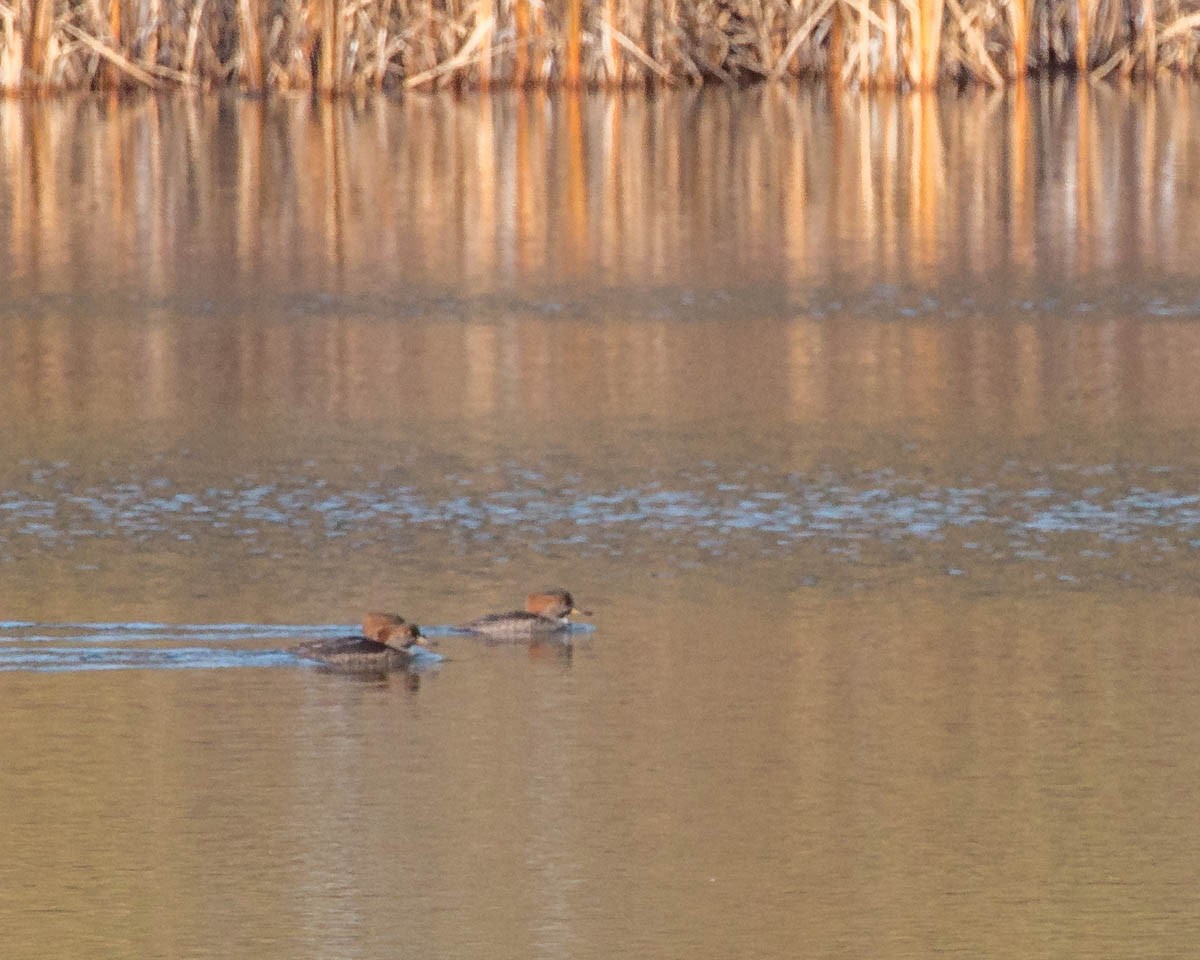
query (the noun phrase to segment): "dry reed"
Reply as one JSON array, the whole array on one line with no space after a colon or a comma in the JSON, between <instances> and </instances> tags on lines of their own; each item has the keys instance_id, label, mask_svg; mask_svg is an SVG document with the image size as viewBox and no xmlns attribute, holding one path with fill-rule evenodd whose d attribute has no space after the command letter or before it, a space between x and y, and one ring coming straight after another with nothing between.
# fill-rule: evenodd
<instances>
[{"instance_id":1,"label":"dry reed","mask_svg":"<svg viewBox=\"0 0 1200 960\"><path fill-rule=\"evenodd\" d=\"M208 89L231 85L251 93L299 89L333 94L409 88L557 85L569 88L716 81L731 83L811 76L860 86L926 88L944 81L979 81L992 86L1021 81L1027 73L1066 70L1095 76L1200 72L1200 0L900 0L529 0L138 0L0 0L0 92L188 85Z\"/></svg>"}]
</instances>

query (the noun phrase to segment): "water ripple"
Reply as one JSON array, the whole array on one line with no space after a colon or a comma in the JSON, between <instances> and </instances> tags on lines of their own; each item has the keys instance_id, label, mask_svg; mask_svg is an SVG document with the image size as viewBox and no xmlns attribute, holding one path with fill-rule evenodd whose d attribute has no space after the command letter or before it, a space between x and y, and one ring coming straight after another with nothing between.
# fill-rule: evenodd
<instances>
[{"instance_id":1,"label":"water ripple","mask_svg":"<svg viewBox=\"0 0 1200 960\"><path fill-rule=\"evenodd\" d=\"M123 622L37 623L29 620L0 621L0 671L50 672L131 669L213 669L311 666L311 662L292 653L290 648L302 640L341 636L354 630L343 625L252 624L241 623L173 624L149 622ZM449 625L422 626L422 632L436 644L438 639L461 635L461 631ZM445 658L435 651L417 650L417 667L434 667ZM591 632L591 625L575 624L577 634ZM270 646L257 646L269 640Z\"/></svg>"},{"instance_id":2,"label":"water ripple","mask_svg":"<svg viewBox=\"0 0 1200 960\"><path fill-rule=\"evenodd\" d=\"M936 482L888 470L775 473L746 467L730 474L705 463L685 473L646 476L642 483L586 484L579 474L508 463L482 478L455 476L427 488L381 480L337 485L320 476L284 472L272 477L248 476L214 487L160 477L119 477L106 484L78 485L66 464L38 464L25 485L0 492L0 559L12 559L40 551L68 551L96 541L175 545L172 550L212 550L214 538L241 541L254 550L269 536L274 544L352 538L355 543L411 541L400 534L424 530L434 537L494 542L497 554L525 543L580 545L619 556L632 546L652 542L669 549L720 552L738 547L773 552L815 543L831 553L855 553L856 544L938 544L968 540L1019 559L1047 550L1047 538L1086 537L1081 549L1103 554L1110 544L1140 543L1161 554L1164 538L1193 550L1200 521L1200 492L1190 484L1173 486L1171 469L1098 464L1012 471L984 482ZM1116 478L1133 476L1123 487Z\"/></svg>"},{"instance_id":3,"label":"water ripple","mask_svg":"<svg viewBox=\"0 0 1200 960\"><path fill-rule=\"evenodd\" d=\"M85 648L52 646L41 648L24 647L12 649L0 647L0 672L23 671L38 672L89 671L131 669L214 669L287 666L297 664L297 658L289 652L280 650L230 650L217 648L189 647L162 649L144 649L116 647L99 647Z\"/></svg>"}]
</instances>

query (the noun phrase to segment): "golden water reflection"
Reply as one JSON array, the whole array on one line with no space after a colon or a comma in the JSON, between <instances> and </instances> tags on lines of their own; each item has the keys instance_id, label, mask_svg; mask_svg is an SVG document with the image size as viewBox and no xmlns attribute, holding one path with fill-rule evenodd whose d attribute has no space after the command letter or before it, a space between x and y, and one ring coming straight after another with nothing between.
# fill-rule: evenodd
<instances>
[{"instance_id":1,"label":"golden water reflection","mask_svg":"<svg viewBox=\"0 0 1200 960\"><path fill-rule=\"evenodd\" d=\"M504 425L516 435L553 427L563 417L585 423L636 422L666 429L711 418L759 419L761 427L798 427L819 432L855 428L897 431L952 440L965 431L997 438L1045 437L1066 422L1109 436L1139 426L1157 433L1184 430L1200 416L1200 387L1194 374L1200 355L1200 328L1192 321L1127 318L1064 322L1049 318L951 324L933 317L899 322L882 317L781 319L748 317L723 325L613 316L552 323L524 312L508 320L382 324L377 317L343 316L300 322L285 315L209 323L198 333L194 321L106 318L87 323L59 316L7 320L0 328L0 350L7 375L0 381L0 414L17 434L53 423L80 429L119 425L125 419L183 430L227 414L331 426L352 423Z\"/></svg>"},{"instance_id":2,"label":"golden water reflection","mask_svg":"<svg viewBox=\"0 0 1200 960\"><path fill-rule=\"evenodd\" d=\"M905 96L832 93L822 87L577 98L545 95L371 100L355 108L295 97L267 102L185 97L0 104L0 248L16 291L106 290L123 277L155 297L229 282L244 290L300 289L386 293L430 289L475 292L535 284L781 282L806 285L861 274L876 282L942 282L947 276L1072 277L1145 268L1169 274L1195 264L1200 147L1192 133L1197 107L1190 86L1165 82L1130 91L1062 82L1017 89Z\"/></svg>"},{"instance_id":3,"label":"golden water reflection","mask_svg":"<svg viewBox=\"0 0 1200 960\"><path fill-rule=\"evenodd\" d=\"M973 424L1009 435L1040 435L1049 417L1114 428L1148 420L1172 428L1197 419L1198 299L1186 279L1200 259L1200 142L1191 134L1196 105L1189 86L1165 83L1131 92L1064 84L910 97L834 94L822 88L571 98L544 95L373 100L354 108L297 98L267 102L185 97L0 104L0 266L8 280L0 338L0 411L8 421L180 421L231 409L336 422L400 419L490 423L576 412L672 423L740 411L815 427Z\"/></svg>"}]
</instances>

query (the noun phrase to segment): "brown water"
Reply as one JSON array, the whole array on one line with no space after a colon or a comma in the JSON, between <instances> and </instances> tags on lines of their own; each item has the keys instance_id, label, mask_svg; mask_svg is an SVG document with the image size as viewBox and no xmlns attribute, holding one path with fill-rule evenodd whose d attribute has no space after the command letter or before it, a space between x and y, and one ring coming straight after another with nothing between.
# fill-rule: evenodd
<instances>
[{"instance_id":1,"label":"brown water","mask_svg":"<svg viewBox=\"0 0 1200 960\"><path fill-rule=\"evenodd\" d=\"M425 99L340 105L222 100L0 102L0 704L0 924L6 957L846 957L1191 957L1199 940L1200 667L1194 654L1200 568L1200 100L1184 85L1130 90L1043 85L1018 93L865 100L820 91L682 92L653 99ZM435 627L508 606L547 582L570 586L597 628L569 645L485 647L435 629L444 661L412 677L363 682L322 673L282 651L302 637L337 633L369 607L393 608Z\"/></svg>"}]
</instances>

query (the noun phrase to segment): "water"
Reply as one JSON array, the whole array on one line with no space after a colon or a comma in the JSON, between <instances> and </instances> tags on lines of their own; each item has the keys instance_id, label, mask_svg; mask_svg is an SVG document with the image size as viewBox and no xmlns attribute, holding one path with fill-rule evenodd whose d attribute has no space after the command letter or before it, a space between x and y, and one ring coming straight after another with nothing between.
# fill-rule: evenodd
<instances>
[{"instance_id":1,"label":"water","mask_svg":"<svg viewBox=\"0 0 1200 960\"><path fill-rule=\"evenodd\" d=\"M1189 957L1195 950L1200 673L1192 655L1200 562L1200 336L1197 103L1186 85L1137 89L1032 84L1028 91L864 100L810 89L606 98L420 98L338 105L181 98L0 104L0 695L7 723L0 749L0 917L7 957L796 957ZM442 661L408 678L329 675L287 652L302 639L346 633L366 609L394 609L431 628ZM448 628L552 583L570 587L596 626L566 643L485 645Z\"/></svg>"}]
</instances>

